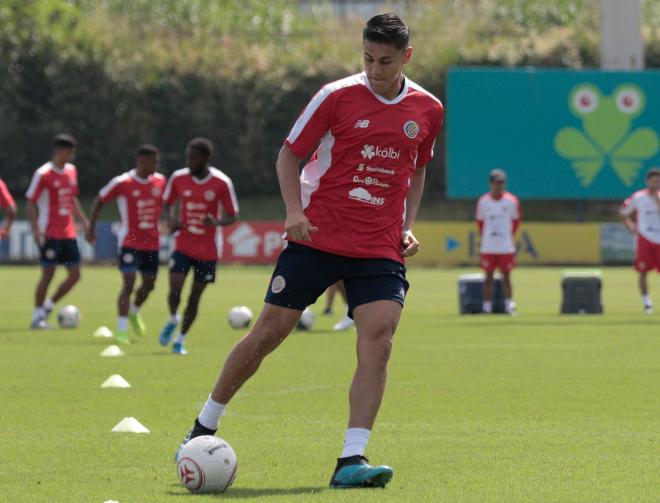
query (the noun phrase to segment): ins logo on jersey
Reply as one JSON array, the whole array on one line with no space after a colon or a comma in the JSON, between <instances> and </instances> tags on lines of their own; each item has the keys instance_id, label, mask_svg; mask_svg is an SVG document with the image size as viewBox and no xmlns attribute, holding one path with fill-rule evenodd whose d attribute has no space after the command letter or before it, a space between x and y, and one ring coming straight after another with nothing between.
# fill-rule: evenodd
<instances>
[{"instance_id":1,"label":"ins logo on jersey","mask_svg":"<svg viewBox=\"0 0 660 503\"><path fill-rule=\"evenodd\" d=\"M415 121L411 120L406 122L403 126L403 127L404 132L408 138L412 139L416 138L419 132L419 127L418 125Z\"/></svg>"},{"instance_id":2,"label":"ins logo on jersey","mask_svg":"<svg viewBox=\"0 0 660 503\"><path fill-rule=\"evenodd\" d=\"M400 155L400 151L395 149L391 147L387 147L383 148L379 146L365 144L361 150L361 154L363 158L371 160L374 156L389 159L399 159Z\"/></svg>"},{"instance_id":3,"label":"ins logo on jersey","mask_svg":"<svg viewBox=\"0 0 660 503\"><path fill-rule=\"evenodd\" d=\"M348 194L350 199L373 205L377 206L381 206L385 203L385 199L381 197L372 196L366 189L362 188L353 188Z\"/></svg>"}]
</instances>

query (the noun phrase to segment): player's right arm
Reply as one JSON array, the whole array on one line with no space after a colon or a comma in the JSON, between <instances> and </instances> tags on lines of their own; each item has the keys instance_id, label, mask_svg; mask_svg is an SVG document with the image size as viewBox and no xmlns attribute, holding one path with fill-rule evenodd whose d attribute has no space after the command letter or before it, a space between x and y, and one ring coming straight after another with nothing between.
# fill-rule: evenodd
<instances>
[{"instance_id":1,"label":"player's right arm","mask_svg":"<svg viewBox=\"0 0 660 503\"><path fill-rule=\"evenodd\" d=\"M16 215L16 204L11 194L2 180L0 180L0 208L4 208L4 215L3 224L0 228L0 240L9 235L9 232Z\"/></svg>"},{"instance_id":2,"label":"player's right arm","mask_svg":"<svg viewBox=\"0 0 660 503\"><path fill-rule=\"evenodd\" d=\"M88 225L85 236L87 241L91 244L95 244L96 237L95 232L96 222L104 206L104 203L101 198L97 196L94 201L92 207L90 211L90 216Z\"/></svg>"},{"instance_id":3,"label":"player's right arm","mask_svg":"<svg viewBox=\"0 0 660 503\"><path fill-rule=\"evenodd\" d=\"M476 208L475 218L479 231L480 235L483 235L484 221L484 217L483 213L482 204L483 198L479 198Z\"/></svg>"},{"instance_id":4,"label":"player's right arm","mask_svg":"<svg viewBox=\"0 0 660 503\"><path fill-rule=\"evenodd\" d=\"M287 214L285 224L285 231L288 237L294 240L301 241L311 241L312 239L310 235L319 229L313 226L305 215L302 205L299 167L301 160L293 152L288 145L284 145L281 149L277 161L276 168L281 192L285 205Z\"/></svg>"},{"instance_id":5,"label":"player's right arm","mask_svg":"<svg viewBox=\"0 0 660 503\"><path fill-rule=\"evenodd\" d=\"M619 210L619 214L624 224L628 229L631 233L637 234L638 232L637 226L635 221L633 217L636 211L634 196L632 196L624 201L622 205Z\"/></svg>"},{"instance_id":6,"label":"player's right arm","mask_svg":"<svg viewBox=\"0 0 660 503\"><path fill-rule=\"evenodd\" d=\"M164 191L163 196L162 225L170 235L179 230L183 227L180 221L176 218L175 211L175 204L179 197L178 183L177 183L175 174L170 178Z\"/></svg>"},{"instance_id":7,"label":"player's right arm","mask_svg":"<svg viewBox=\"0 0 660 503\"><path fill-rule=\"evenodd\" d=\"M34 174L29 187L26 193L27 202L26 207L26 212L31 225L32 232L35 243L40 249L44 241L38 224L39 212L36 202L45 188L42 179L42 173L38 169Z\"/></svg>"}]
</instances>

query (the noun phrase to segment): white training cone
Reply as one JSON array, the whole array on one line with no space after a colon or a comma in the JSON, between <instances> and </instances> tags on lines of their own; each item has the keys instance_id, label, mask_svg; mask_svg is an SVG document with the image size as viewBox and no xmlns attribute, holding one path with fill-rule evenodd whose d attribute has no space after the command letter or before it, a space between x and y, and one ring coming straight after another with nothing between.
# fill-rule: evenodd
<instances>
[{"instance_id":1,"label":"white training cone","mask_svg":"<svg viewBox=\"0 0 660 503\"><path fill-rule=\"evenodd\" d=\"M111 345L107 347L100 353L100 356L105 357L113 357L124 356L125 353L116 345Z\"/></svg>"},{"instance_id":2,"label":"white training cone","mask_svg":"<svg viewBox=\"0 0 660 503\"><path fill-rule=\"evenodd\" d=\"M105 326L102 326L93 332L93 337L98 338L110 338L114 337L112 332L109 328Z\"/></svg>"},{"instance_id":3,"label":"white training cone","mask_svg":"<svg viewBox=\"0 0 660 503\"><path fill-rule=\"evenodd\" d=\"M150 431L136 419L133 417L126 417L120 421L111 431L114 432L142 433L150 433Z\"/></svg>"},{"instance_id":4,"label":"white training cone","mask_svg":"<svg viewBox=\"0 0 660 503\"><path fill-rule=\"evenodd\" d=\"M112 375L102 383L101 388L129 388L132 386L120 375Z\"/></svg>"}]
</instances>

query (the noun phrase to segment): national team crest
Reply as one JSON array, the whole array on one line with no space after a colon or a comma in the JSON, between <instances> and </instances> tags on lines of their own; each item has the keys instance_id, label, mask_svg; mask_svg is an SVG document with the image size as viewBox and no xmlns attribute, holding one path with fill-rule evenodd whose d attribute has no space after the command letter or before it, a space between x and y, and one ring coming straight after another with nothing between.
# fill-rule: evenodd
<instances>
[{"instance_id":1,"label":"national team crest","mask_svg":"<svg viewBox=\"0 0 660 503\"><path fill-rule=\"evenodd\" d=\"M418 125L415 121L411 120L405 123L403 127L404 132L408 138L412 139L416 138L419 132L419 127Z\"/></svg>"},{"instance_id":2,"label":"national team crest","mask_svg":"<svg viewBox=\"0 0 660 503\"><path fill-rule=\"evenodd\" d=\"M161 195L161 191L160 188L156 187L154 187L151 192L154 197L158 197Z\"/></svg>"},{"instance_id":3,"label":"national team crest","mask_svg":"<svg viewBox=\"0 0 660 503\"><path fill-rule=\"evenodd\" d=\"M204 198L208 201L210 202L214 200L215 194L212 190L209 190L204 193Z\"/></svg>"},{"instance_id":4,"label":"national team crest","mask_svg":"<svg viewBox=\"0 0 660 503\"><path fill-rule=\"evenodd\" d=\"M272 293L277 294L283 291L286 285L286 282L283 276L279 275L273 279L271 286L271 289Z\"/></svg>"}]
</instances>

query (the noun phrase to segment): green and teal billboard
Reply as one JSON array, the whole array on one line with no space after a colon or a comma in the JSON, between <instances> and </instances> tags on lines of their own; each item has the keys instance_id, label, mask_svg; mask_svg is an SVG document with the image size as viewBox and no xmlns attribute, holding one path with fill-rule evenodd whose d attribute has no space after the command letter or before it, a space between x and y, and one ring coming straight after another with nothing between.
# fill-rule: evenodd
<instances>
[{"instance_id":1,"label":"green and teal billboard","mask_svg":"<svg viewBox=\"0 0 660 503\"><path fill-rule=\"evenodd\" d=\"M487 175L493 168L501 168L508 172L510 189L520 197L530 199L621 199L643 185L645 171L652 166L660 166L660 72L623 72L517 69L455 68L450 71L446 101L447 111L447 189L449 198L473 198L487 190Z\"/></svg>"}]
</instances>

